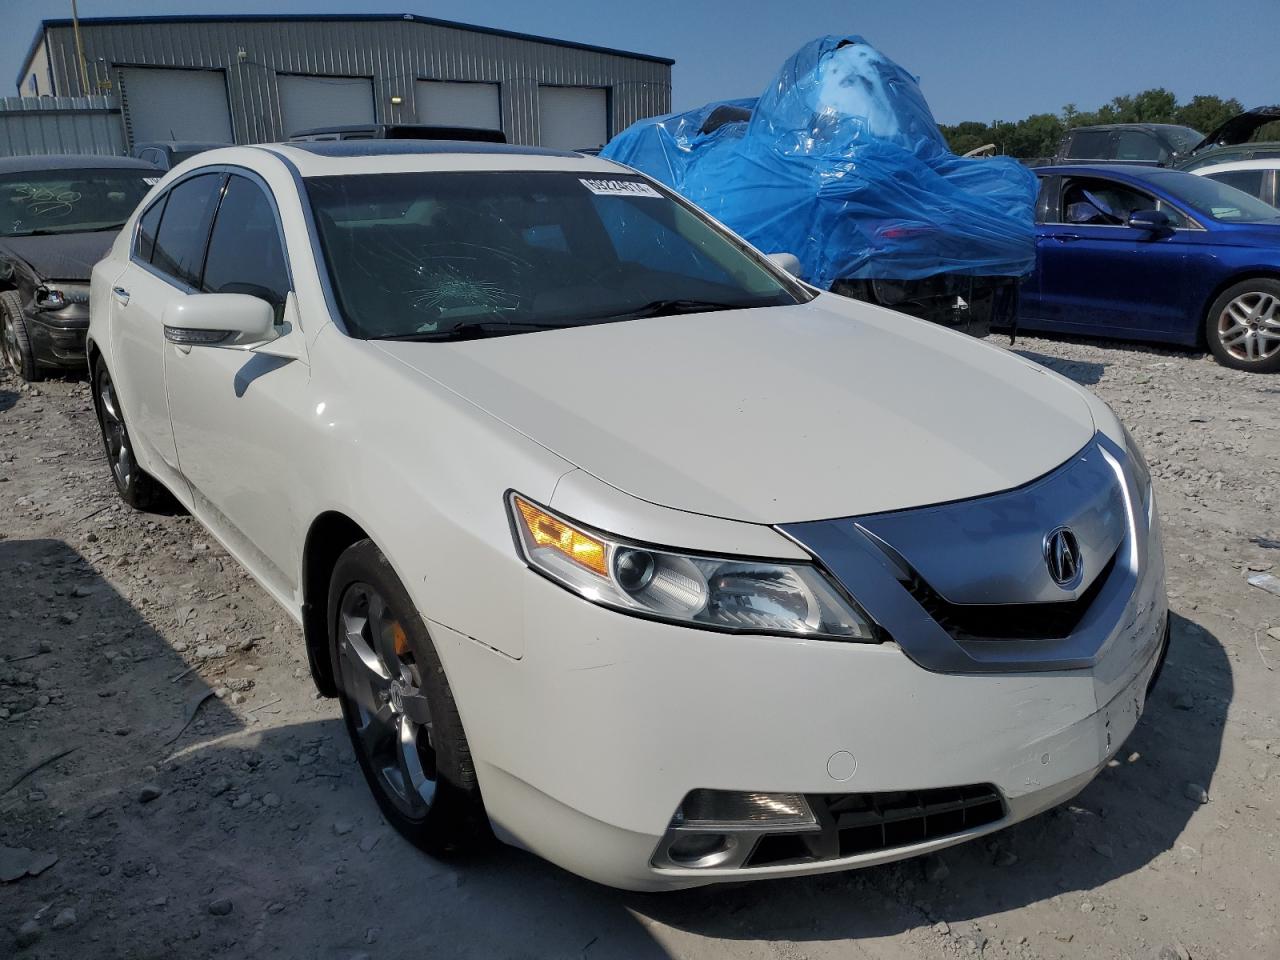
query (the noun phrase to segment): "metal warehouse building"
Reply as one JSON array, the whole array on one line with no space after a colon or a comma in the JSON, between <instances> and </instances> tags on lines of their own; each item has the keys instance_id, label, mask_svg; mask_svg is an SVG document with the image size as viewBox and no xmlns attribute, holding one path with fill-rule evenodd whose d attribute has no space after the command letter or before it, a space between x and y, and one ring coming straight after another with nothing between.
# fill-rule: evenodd
<instances>
[{"instance_id":1,"label":"metal warehouse building","mask_svg":"<svg viewBox=\"0 0 1280 960\"><path fill-rule=\"evenodd\" d=\"M670 111L672 63L669 59L409 15L354 15L346 16L195 16L80 19L79 26L84 55L81 61L71 20L45 20L39 29L17 80L22 97L108 95L119 99L128 140L223 140L244 143L277 141L301 129L336 124L379 122L501 127L511 142L566 148L597 147L635 120Z\"/></svg>"}]
</instances>

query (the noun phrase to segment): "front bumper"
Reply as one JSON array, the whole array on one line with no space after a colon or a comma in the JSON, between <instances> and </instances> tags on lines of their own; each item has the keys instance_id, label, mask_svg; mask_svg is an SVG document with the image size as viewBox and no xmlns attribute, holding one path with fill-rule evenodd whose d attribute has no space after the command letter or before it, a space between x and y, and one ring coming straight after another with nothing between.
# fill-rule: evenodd
<instances>
[{"instance_id":1,"label":"front bumper","mask_svg":"<svg viewBox=\"0 0 1280 960\"><path fill-rule=\"evenodd\" d=\"M1106 643L1089 666L1066 669L954 674L925 670L893 642L876 645L720 634L632 618L589 604L530 571L521 604L526 628L523 659L511 659L441 623L429 624L459 704L491 822L500 837L600 883L636 890L672 889L716 882L834 871L914 856L1005 827L1065 800L1081 790L1118 750L1137 722L1168 630L1163 561L1157 524L1144 539L1139 578ZM991 823L936 839L822 862L719 868L655 866L655 858L676 808L691 789L836 794L944 789L969 784L991 784L1003 799L1005 815ZM855 769L847 773L833 757L850 754Z\"/></svg>"},{"instance_id":2,"label":"front bumper","mask_svg":"<svg viewBox=\"0 0 1280 960\"><path fill-rule=\"evenodd\" d=\"M79 368L86 364L86 338L90 319L88 303L71 303L59 310L27 310L24 316L36 362L41 365L65 368Z\"/></svg>"}]
</instances>

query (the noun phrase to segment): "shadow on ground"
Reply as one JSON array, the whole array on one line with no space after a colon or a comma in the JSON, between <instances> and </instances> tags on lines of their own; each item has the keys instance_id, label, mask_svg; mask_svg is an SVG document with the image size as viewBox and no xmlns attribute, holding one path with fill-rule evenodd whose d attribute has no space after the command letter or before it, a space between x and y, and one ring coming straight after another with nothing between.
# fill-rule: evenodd
<instances>
[{"instance_id":1,"label":"shadow on ground","mask_svg":"<svg viewBox=\"0 0 1280 960\"><path fill-rule=\"evenodd\" d=\"M1055 371L1084 386L1092 386L1100 382L1106 369L1106 364L1087 361L1073 360L1055 357L1024 349L1016 349L1012 352Z\"/></svg>"}]
</instances>

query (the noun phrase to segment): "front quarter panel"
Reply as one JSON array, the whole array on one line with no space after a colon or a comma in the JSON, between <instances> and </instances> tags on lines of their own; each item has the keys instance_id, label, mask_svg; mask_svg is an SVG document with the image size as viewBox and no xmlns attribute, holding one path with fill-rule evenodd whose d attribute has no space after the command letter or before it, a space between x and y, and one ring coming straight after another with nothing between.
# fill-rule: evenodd
<instances>
[{"instance_id":1,"label":"front quarter panel","mask_svg":"<svg viewBox=\"0 0 1280 960\"><path fill-rule=\"evenodd\" d=\"M510 488L547 503L559 479L573 467L458 396L389 357L372 342L349 338L330 325L313 346L312 394L304 414L313 460L308 469L312 517L333 510L350 516L380 546L425 618L447 626L512 659L524 653L522 587L527 568L516 552L504 498Z\"/></svg>"}]
</instances>

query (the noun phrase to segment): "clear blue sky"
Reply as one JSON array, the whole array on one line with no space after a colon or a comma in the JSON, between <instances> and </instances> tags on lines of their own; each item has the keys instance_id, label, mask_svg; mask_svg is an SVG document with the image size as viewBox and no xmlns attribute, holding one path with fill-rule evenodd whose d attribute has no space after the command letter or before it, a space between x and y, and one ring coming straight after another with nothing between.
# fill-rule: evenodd
<instances>
[{"instance_id":1,"label":"clear blue sky","mask_svg":"<svg viewBox=\"0 0 1280 960\"><path fill-rule=\"evenodd\" d=\"M1018 119L1032 112L1055 112L1068 102L1089 110L1116 95L1164 85L1183 99L1199 92L1238 97L1246 106L1280 102L1280 60L1269 53L1280 21L1280 0L1076 0L1066 4L1041 0L792 0L640 0L634 2L571 0L443 0L439 2L335 0L203 0L80 0L80 16L216 13L408 12L674 57L673 103L680 110L714 99L757 95L783 59L809 38L828 33L859 33L919 77L938 121ZM69 17L70 0L0 0L0 92L13 96L12 84L40 17Z\"/></svg>"}]
</instances>

